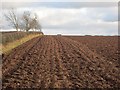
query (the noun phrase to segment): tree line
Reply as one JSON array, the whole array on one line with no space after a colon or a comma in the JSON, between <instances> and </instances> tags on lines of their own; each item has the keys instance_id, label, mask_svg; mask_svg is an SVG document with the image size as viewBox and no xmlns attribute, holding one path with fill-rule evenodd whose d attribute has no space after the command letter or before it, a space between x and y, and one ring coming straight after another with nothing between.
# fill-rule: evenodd
<instances>
[{"instance_id":1,"label":"tree line","mask_svg":"<svg viewBox=\"0 0 120 90\"><path fill-rule=\"evenodd\" d=\"M37 15L35 12L34 14L29 11L24 11L21 16L20 14L18 15L15 10L16 9L11 9L6 13L4 15L6 19L11 25L12 27L16 29L16 31L20 31L18 30L22 31L26 31L27 32L32 29L33 30L39 30L41 33L41 26Z\"/></svg>"}]
</instances>

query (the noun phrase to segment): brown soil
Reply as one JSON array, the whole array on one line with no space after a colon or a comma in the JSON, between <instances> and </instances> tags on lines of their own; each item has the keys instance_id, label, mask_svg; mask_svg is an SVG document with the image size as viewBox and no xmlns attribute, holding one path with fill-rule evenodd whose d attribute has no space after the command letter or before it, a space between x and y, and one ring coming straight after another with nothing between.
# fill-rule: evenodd
<instances>
[{"instance_id":1,"label":"brown soil","mask_svg":"<svg viewBox=\"0 0 120 90\"><path fill-rule=\"evenodd\" d=\"M3 57L3 63L2 70L3 70L2 74L3 84L2 83L3 88L9 87L18 88L118 88L120 85L120 78L119 74L120 72L119 67L117 61L113 60L110 60L106 57L102 57L104 56L100 54L89 47L84 43L77 41L79 40L71 39L70 37L56 36L42 36L44 37L40 37L33 39L13 50L10 55L7 55ZM107 53L107 51L105 55L109 54ZM114 43L117 44L119 43Z\"/></svg>"}]
</instances>

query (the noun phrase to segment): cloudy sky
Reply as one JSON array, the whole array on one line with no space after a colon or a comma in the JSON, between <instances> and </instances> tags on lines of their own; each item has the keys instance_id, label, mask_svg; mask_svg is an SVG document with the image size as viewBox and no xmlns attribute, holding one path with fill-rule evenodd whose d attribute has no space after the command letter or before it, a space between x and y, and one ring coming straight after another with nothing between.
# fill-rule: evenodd
<instances>
[{"instance_id":1,"label":"cloudy sky","mask_svg":"<svg viewBox=\"0 0 120 90\"><path fill-rule=\"evenodd\" d=\"M63 0L67 2L61 2L62 1L56 2L53 0L50 1L52 2L42 2L42 0L38 2L38 0L36 0L33 2L25 2L22 0L20 1L22 2L8 2L8 0L5 0L2 4L2 10L3 12L7 10L12 7L17 9L17 10L19 13L23 11L28 10L34 13L35 11L39 17L40 22L42 26L42 31L46 34L56 34L60 33L66 35L84 35L88 34L95 35L117 35L118 33L118 4L117 0L113 2L113 0L110 1L112 2L108 2L111 0L106 0L106 3L105 0L94 0L94 2L88 2L88 0L85 0L85 2L68 2L65 0ZM13 30L9 25L8 27L8 23L2 19L3 23L2 24L2 30Z\"/></svg>"}]
</instances>

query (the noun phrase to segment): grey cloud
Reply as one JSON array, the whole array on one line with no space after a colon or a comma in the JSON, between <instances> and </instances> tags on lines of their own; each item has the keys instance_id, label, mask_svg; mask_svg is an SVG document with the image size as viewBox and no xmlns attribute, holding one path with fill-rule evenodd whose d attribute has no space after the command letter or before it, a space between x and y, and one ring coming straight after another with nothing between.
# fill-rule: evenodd
<instances>
[{"instance_id":1,"label":"grey cloud","mask_svg":"<svg viewBox=\"0 0 120 90\"><path fill-rule=\"evenodd\" d=\"M110 30L111 29L117 30L117 25L116 25L112 22L106 22L104 21L100 23L97 23L97 21L91 22L89 20L85 22L81 22L81 21L78 17L78 19L73 20L66 23L55 25L54 25L51 23L47 23L47 18L46 20L46 24L45 21L42 23L43 28L46 29L65 29L69 31L73 31L77 29L78 30L87 30L88 29L93 30L96 29L94 30L100 29L102 30L105 29L103 30L108 29ZM93 18L92 20L94 20Z\"/></svg>"},{"instance_id":2,"label":"grey cloud","mask_svg":"<svg viewBox=\"0 0 120 90\"><path fill-rule=\"evenodd\" d=\"M94 30L101 29L110 29L108 30L112 29L116 30L118 28L113 24L114 25L110 24L105 23L107 24L102 23L100 24L96 24L97 22L93 24L87 24L89 25L83 24L82 25L78 22L74 22L65 24L57 25L44 25L43 28L46 29L60 29L73 30L74 32L75 29L79 30L77 29L81 30L85 30L90 29L91 30L96 29Z\"/></svg>"},{"instance_id":3,"label":"grey cloud","mask_svg":"<svg viewBox=\"0 0 120 90\"><path fill-rule=\"evenodd\" d=\"M46 34L51 35L49 34L53 35L54 33L54 35L58 34L67 35L118 35L118 31L116 30L111 30L113 29L110 30L106 29L108 30L102 29L96 29L98 30L94 29L85 29L87 30L83 29L76 29L72 30L62 29L56 29L58 30L54 29L43 29L43 32Z\"/></svg>"},{"instance_id":4,"label":"grey cloud","mask_svg":"<svg viewBox=\"0 0 120 90\"><path fill-rule=\"evenodd\" d=\"M89 7L113 7L117 6L117 3L113 2L2 2L2 8L5 9L14 8L18 8L23 7L21 8L26 7L32 8L31 7L33 8L40 7L57 8L74 8Z\"/></svg>"},{"instance_id":5,"label":"grey cloud","mask_svg":"<svg viewBox=\"0 0 120 90\"><path fill-rule=\"evenodd\" d=\"M17 8L27 7L27 2L2 2L2 9L6 9Z\"/></svg>"},{"instance_id":6,"label":"grey cloud","mask_svg":"<svg viewBox=\"0 0 120 90\"><path fill-rule=\"evenodd\" d=\"M110 8L93 8L88 10L87 15L90 15L87 17L89 17L95 20L96 19L97 20L98 19L109 22L117 22L118 20L118 12L117 8L113 8L109 7Z\"/></svg>"},{"instance_id":7,"label":"grey cloud","mask_svg":"<svg viewBox=\"0 0 120 90\"><path fill-rule=\"evenodd\" d=\"M62 3L64 4L56 3L36 3L32 5L30 3L26 5L21 3L19 6L16 5L15 7L33 7L39 11L40 9L44 16L45 13L47 16L41 19L40 18L43 29L43 32L45 32L45 34L55 34L59 33L68 34L112 34L117 34L117 25L113 24L112 23L113 22L117 22L116 17L117 19L117 14L114 13L117 12L107 7L116 6L112 4L114 3L105 3L107 4L106 6L103 2L101 6L99 2L99 5L94 3L96 5L95 8L92 2L90 6L90 3ZM88 8L86 15L79 11L79 9L84 8ZM103 22L99 24L97 24L97 20L101 20ZM61 21L62 23L58 23L60 22L60 20L68 21L68 22L63 23L62 21ZM42 9L36 8L38 7L48 7ZM57 24L53 24L54 20ZM67 20L72 19L70 18L72 18L74 19L69 21ZM111 23L112 24L105 24L107 23ZM47 10L45 12L45 9L49 9ZM60 10L61 8L61 11L58 11L58 9ZM98 16L101 14L102 14L102 16ZM12 3L13 5L15 4L13 3ZM113 7L112 7L113 9L115 8ZM101 10L99 9L100 7L101 9ZM92 10L90 9L93 8ZM71 11L72 9L72 13ZM57 5L58 4L60 5ZM90 7L92 8L89 8ZM80 16L82 17L79 17Z\"/></svg>"},{"instance_id":8,"label":"grey cloud","mask_svg":"<svg viewBox=\"0 0 120 90\"><path fill-rule=\"evenodd\" d=\"M103 17L103 20L109 22L114 22L118 21L118 16L112 15L111 14L109 15L107 17L107 15Z\"/></svg>"}]
</instances>

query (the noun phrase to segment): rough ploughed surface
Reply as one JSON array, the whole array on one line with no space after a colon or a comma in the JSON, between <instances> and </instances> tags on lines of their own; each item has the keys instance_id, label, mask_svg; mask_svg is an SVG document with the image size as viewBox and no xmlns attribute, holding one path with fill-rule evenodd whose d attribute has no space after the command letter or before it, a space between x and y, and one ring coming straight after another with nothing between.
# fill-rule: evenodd
<instances>
[{"instance_id":1,"label":"rough ploughed surface","mask_svg":"<svg viewBox=\"0 0 120 90\"><path fill-rule=\"evenodd\" d=\"M119 57L118 46L115 45L118 45L117 39L114 40L114 37L108 38L110 37L104 37L107 39L102 39L99 37L92 38L84 37L75 37L53 36L44 36L42 37L38 37L31 40L16 48L8 55L3 57L2 76L3 85L2 83L3 88L9 87L18 88L71 88L118 88L120 85L120 75L119 77L120 72ZM87 38L89 39L84 39ZM108 42L110 41L111 43Z\"/></svg>"}]
</instances>

